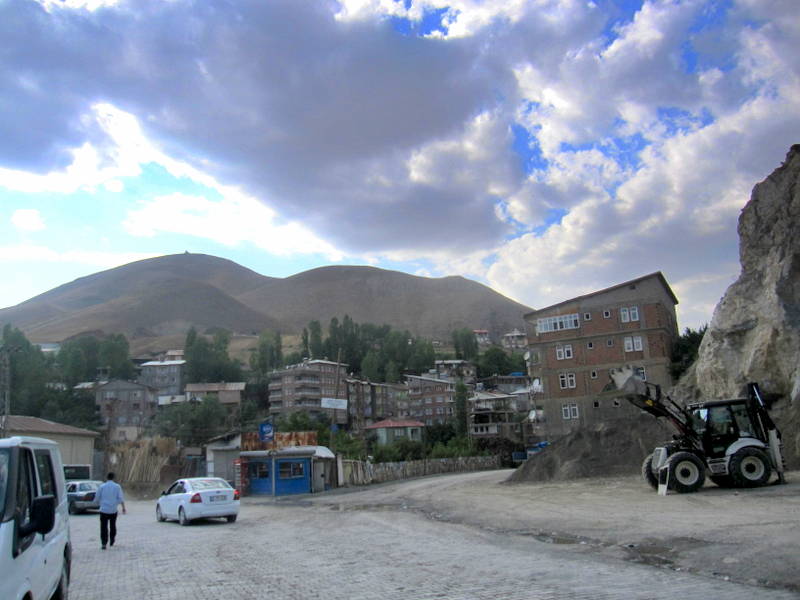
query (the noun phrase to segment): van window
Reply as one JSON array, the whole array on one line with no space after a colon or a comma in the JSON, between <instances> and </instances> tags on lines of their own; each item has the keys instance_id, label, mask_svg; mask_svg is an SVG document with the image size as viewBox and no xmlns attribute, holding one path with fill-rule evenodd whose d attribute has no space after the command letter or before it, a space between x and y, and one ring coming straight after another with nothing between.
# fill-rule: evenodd
<instances>
[{"instance_id":1,"label":"van window","mask_svg":"<svg viewBox=\"0 0 800 600\"><path fill-rule=\"evenodd\" d=\"M35 455L40 487L42 495L53 495L58 503L57 490L55 483L54 472L50 452L46 450L36 450Z\"/></svg>"},{"instance_id":2,"label":"van window","mask_svg":"<svg viewBox=\"0 0 800 600\"><path fill-rule=\"evenodd\" d=\"M17 497L16 508L17 512L20 516L19 526L29 524L31 517L33 499L36 495L35 490L35 485L33 477L33 468L30 451L22 449L20 455L20 462L18 472Z\"/></svg>"},{"instance_id":3,"label":"van window","mask_svg":"<svg viewBox=\"0 0 800 600\"><path fill-rule=\"evenodd\" d=\"M5 505L6 493L8 487L9 461L10 463L9 457L10 453L8 448L0 449L0 513Z\"/></svg>"}]
</instances>

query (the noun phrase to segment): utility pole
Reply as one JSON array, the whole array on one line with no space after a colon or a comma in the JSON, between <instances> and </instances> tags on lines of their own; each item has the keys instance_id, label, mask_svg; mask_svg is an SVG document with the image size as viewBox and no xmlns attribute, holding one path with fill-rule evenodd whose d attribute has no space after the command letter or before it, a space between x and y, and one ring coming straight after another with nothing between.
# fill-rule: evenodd
<instances>
[{"instance_id":1,"label":"utility pole","mask_svg":"<svg viewBox=\"0 0 800 600\"><path fill-rule=\"evenodd\" d=\"M341 353L341 347L338 348L337 359L335 381L334 399L338 399L339 388ZM338 430L337 415L338 411L335 407L333 410L333 424L336 428L336 432L332 426L330 441L331 441L331 446L330 450L335 454L335 434Z\"/></svg>"},{"instance_id":2,"label":"utility pole","mask_svg":"<svg viewBox=\"0 0 800 600\"><path fill-rule=\"evenodd\" d=\"M10 386L11 382L10 371L10 349L5 345L0 348L0 389L2 390L3 402L3 410L2 429L0 429L0 438L8 437L10 430Z\"/></svg>"}]
</instances>

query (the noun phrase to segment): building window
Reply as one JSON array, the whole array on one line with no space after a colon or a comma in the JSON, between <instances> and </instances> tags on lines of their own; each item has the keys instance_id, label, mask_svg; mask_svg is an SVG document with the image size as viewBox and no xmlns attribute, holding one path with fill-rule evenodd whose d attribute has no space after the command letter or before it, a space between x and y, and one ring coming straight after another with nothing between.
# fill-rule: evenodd
<instances>
[{"instance_id":1,"label":"building window","mask_svg":"<svg viewBox=\"0 0 800 600\"><path fill-rule=\"evenodd\" d=\"M559 376L559 383L561 389L569 389L576 388L576 380L575 373L560 373Z\"/></svg>"},{"instance_id":2,"label":"building window","mask_svg":"<svg viewBox=\"0 0 800 600\"><path fill-rule=\"evenodd\" d=\"M611 317L611 311L607 309L603 311L603 316L606 320L607 319Z\"/></svg>"},{"instance_id":3,"label":"building window","mask_svg":"<svg viewBox=\"0 0 800 600\"><path fill-rule=\"evenodd\" d=\"M620 400L613 400L613 405L616 409L617 408L621 406Z\"/></svg>"},{"instance_id":4,"label":"building window","mask_svg":"<svg viewBox=\"0 0 800 600\"><path fill-rule=\"evenodd\" d=\"M587 349L591 350L595 347L594 346L593 342L589 341L591 342L587 342Z\"/></svg>"},{"instance_id":5,"label":"building window","mask_svg":"<svg viewBox=\"0 0 800 600\"><path fill-rule=\"evenodd\" d=\"M536 327L538 334L569 329L579 329L579 315L575 313L573 314L542 318L538 319Z\"/></svg>"},{"instance_id":6,"label":"building window","mask_svg":"<svg viewBox=\"0 0 800 600\"><path fill-rule=\"evenodd\" d=\"M591 380L592 379L597 379L598 375L597 371L596 370L592 370L590 373Z\"/></svg>"},{"instance_id":7,"label":"building window","mask_svg":"<svg viewBox=\"0 0 800 600\"><path fill-rule=\"evenodd\" d=\"M612 347L613 345L613 338L608 338L606 342L606 344L608 347Z\"/></svg>"},{"instance_id":8,"label":"building window","mask_svg":"<svg viewBox=\"0 0 800 600\"><path fill-rule=\"evenodd\" d=\"M573 420L579 418L579 411L577 403L571 403L569 404L562 404L562 418L565 420Z\"/></svg>"},{"instance_id":9,"label":"building window","mask_svg":"<svg viewBox=\"0 0 800 600\"><path fill-rule=\"evenodd\" d=\"M583 317L585 321L590 321L591 319L591 313L589 312L585 312L587 313L584 313Z\"/></svg>"},{"instance_id":10,"label":"building window","mask_svg":"<svg viewBox=\"0 0 800 600\"><path fill-rule=\"evenodd\" d=\"M641 336L626 336L624 339L624 352L642 351L642 340Z\"/></svg>"},{"instance_id":11,"label":"building window","mask_svg":"<svg viewBox=\"0 0 800 600\"><path fill-rule=\"evenodd\" d=\"M639 314L637 305L630 307L624 307L620 308L620 319L623 323L639 321Z\"/></svg>"},{"instance_id":12,"label":"building window","mask_svg":"<svg viewBox=\"0 0 800 600\"><path fill-rule=\"evenodd\" d=\"M569 359L573 358L573 350L571 344L567 344L563 345L556 345L556 356L557 360Z\"/></svg>"},{"instance_id":13,"label":"building window","mask_svg":"<svg viewBox=\"0 0 800 600\"><path fill-rule=\"evenodd\" d=\"M638 308L637 306L633 306L629 308L630 312L630 321L634 322L639 321L639 315Z\"/></svg>"},{"instance_id":14,"label":"building window","mask_svg":"<svg viewBox=\"0 0 800 600\"><path fill-rule=\"evenodd\" d=\"M644 381L647 381L646 376L646 372L645 367L641 366L639 367L634 367L633 369L635 374Z\"/></svg>"},{"instance_id":15,"label":"building window","mask_svg":"<svg viewBox=\"0 0 800 600\"><path fill-rule=\"evenodd\" d=\"M599 408L600 406L600 401L598 400L594 400L593 403L593 407L595 408Z\"/></svg>"},{"instance_id":16,"label":"building window","mask_svg":"<svg viewBox=\"0 0 800 600\"><path fill-rule=\"evenodd\" d=\"M285 479L302 478L304 475L304 464L301 462L281 462L279 465L279 479Z\"/></svg>"},{"instance_id":17,"label":"building window","mask_svg":"<svg viewBox=\"0 0 800 600\"><path fill-rule=\"evenodd\" d=\"M621 322L626 323L630 321L629 312L628 308L626 307L622 307L619 312L620 316L620 320Z\"/></svg>"}]
</instances>

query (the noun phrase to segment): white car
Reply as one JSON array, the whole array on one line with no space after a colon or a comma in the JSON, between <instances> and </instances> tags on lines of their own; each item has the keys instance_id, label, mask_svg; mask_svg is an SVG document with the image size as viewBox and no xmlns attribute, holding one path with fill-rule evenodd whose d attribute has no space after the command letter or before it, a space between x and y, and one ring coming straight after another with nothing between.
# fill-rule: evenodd
<instances>
[{"instance_id":1,"label":"white car","mask_svg":"<svg viewBox=\"0 0 800 600\"><path fill-rule=\"evenodd\" d=\"M177 519L181 525L188 525L191 521L202 518L225 517L229 523L235 522L237 518L240 504L239 491L234 489L224 479L211 477L182 478L174 482L167 490L163 491L157 502L156 513L157 520L161 522L171 519Z\"/></svg>"}]
</instances>

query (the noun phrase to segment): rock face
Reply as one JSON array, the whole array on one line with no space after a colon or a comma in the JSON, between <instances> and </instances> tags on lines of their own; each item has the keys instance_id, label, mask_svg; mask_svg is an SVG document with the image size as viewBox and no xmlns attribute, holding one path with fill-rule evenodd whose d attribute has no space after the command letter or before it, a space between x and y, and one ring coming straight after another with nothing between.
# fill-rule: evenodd
<instances>
[{"instance_id":1,"label":"rock face","mask_svg":"<svg viewBox=\"0 0 800 600\"><path fill-rule=\"evenodd\" d=\"M763 181L755 186L750 200L741 213L739 223L741 273L737 281L729 287L716 309L699 351L698 360L672 392L672 397L686 400L705 400L743 395L744 385L750 381L758 382L766 396L776 400L771 413L782 431L785 452L790 469L800 467L800 145L793 145L784 163Z\"/></svg>"}]
</instances>

